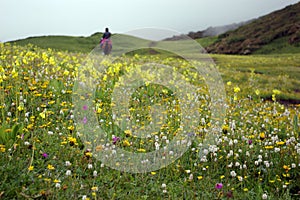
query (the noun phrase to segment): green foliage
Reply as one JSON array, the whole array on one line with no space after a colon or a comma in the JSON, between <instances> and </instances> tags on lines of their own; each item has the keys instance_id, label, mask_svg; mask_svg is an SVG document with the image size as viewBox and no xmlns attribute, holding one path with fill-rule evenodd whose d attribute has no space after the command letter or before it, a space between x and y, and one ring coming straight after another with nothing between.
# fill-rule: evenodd
<instances>
[{"instance_id":1,"label":"green foliage","mask_svg":"<svg viewBox=\"0 0 300 200\"><path fill-rule=\"evenodd\" d=\"M229 40L227 41L228 43L229 44L241 42L245 40L245 36L233 36L227 39Z\"/></svg>"},{"instance_id":2,"label":"green foliage","mask_svg":"<svg viewBox=\"0 0 300 200\"><path fill-rule=\"evenodd\" d=\"M10 126L4 122L3 123L0 127L0 144L3 144L8 146L12 145L17 138L17 135L21 135L23 131L23 124L16 124L12 126L12 128L8 127Z\"/></svg>"},{"instance_id":3,"label":"green foliage","mask_svg":"<svg viewBox=\"0 0 300 200\"><path fill-rule=\"evenodd\" d=\"M197 42L204 48L205 48L212 44L216 42L218 38L217 36L213 36L211 37L206 37L198 39L196 39Z\"/></svg>"},{"instance_id":4,"label":"green foliage","mask_svg":"<svg viewBox=\"0 0 300 200\"><path fill-rule=\"evenodd\" d=\"M254 50L254 54L285 54L296 53L300 53L300 51L299 44L289 44L288 39L289 41L289 37L284 37L273 40L272 42L271 42L263 46L259 49L255 51Z\"/></svg>"}]
</instances>

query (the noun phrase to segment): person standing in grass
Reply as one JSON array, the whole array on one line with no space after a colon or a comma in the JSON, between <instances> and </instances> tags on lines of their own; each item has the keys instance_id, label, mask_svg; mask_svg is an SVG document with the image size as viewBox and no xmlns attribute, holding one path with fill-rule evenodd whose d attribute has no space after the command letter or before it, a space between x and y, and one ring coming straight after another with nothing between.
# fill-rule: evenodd
<instances>
[{"instance_id":1,"label":"person standing in grass","mask_svg":"<svg viewBox=\"0 0 300 200\"><path fill-rule=\"evenodd\" d=\"M105 28L105 32L103 33L102 40L105 39L110 39L111 35L110 31L109 33L109 28Z\"/></svg>"},{"instance_id":2,"label":"person standing in grass","mask_svg":"<svg viewBox=\"0 0 300 200\"><path fill-rule=\"evenodd\" d=\"M102 37L100 41L100 46L103 51L104 54L106 55L110 54L112 47L112 43L110 37L111 37L111 33L109 32L109 28L105 28L105 32L104 32Z\"/></svg>"}]
</instances>

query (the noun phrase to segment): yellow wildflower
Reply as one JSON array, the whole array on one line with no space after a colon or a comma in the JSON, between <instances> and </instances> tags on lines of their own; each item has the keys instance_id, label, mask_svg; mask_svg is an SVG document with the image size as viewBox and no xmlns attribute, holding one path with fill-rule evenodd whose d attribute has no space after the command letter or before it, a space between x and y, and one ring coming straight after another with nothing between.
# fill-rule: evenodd
<instances>
[{"instance_id":1,"label":"yellow wildflower","mask_svg":"<svg viewBox=\"0 0 300 200\"><path fill-rule=\"evenodd\" d=\"M237 86L235 87L234 88L234 92L236 93L240 92L240 88Z\"/></svg>"},{"instance_id":2,"label":"yellow wildflower","mask_svg":"<svg viewBox=\"0 0 300 200\"><path fill-rule=\"evenodd\" d=\"M272 94L279 95L281 92L282 91L275 89L271 91L274 93Z\"/></svg>"},{"instance_id":3,"label":"yellow wildflower","mask_svg":"<svg viewBox=\"0 0 300 200\"><path fill-rule=\"evenodd\" d=\"M132 134L131 130L125 130L124 132L127 137L132 136Z\"/></svg>"},{"instance_id":4,"label":"yellow wildflower","mask_svg":"<svg viewBox=\"0 0 300 200\"><path fill-rule=\"evenodd\" d=\"M55 168L53 165L49 164L48 163L47 169L52 170L56 169Z\"/></svg>"},{"instance_id":5,"label":"yellow wildflower","mask_svg":"<svg viewBox=\"0 0 300 200\"><path fill-rule=\"evenodd\" d=\"M38 115L43 119L45 119L46 115L45 112L43 112Z\"/></svg>"},{"instance_id":6,"label":"yellow wildflower","mask_svg":"<svg viewBox=\"0 0 300 200\"><path fill-rule=\"evenodd\" d=\"M127 147L125 146L130 146L130 144L128 140L124 140L123 143L124 146Z\"/></svg>"}]
</instances>

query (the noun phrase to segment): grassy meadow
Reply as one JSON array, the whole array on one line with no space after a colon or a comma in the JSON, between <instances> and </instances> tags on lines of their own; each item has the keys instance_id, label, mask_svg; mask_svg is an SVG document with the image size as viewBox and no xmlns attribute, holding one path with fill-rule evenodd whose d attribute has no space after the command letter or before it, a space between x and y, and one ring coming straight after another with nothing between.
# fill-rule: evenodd
<instances>
[{"instance_id":1,"label":"grassy meadow","mask_svg":"<svg viewBox=\"0 0 300 200\"><path fill-rule=\"evenodd\" d=\"M72 51L56 50L49 48L45 49L31 45L0 44L0 199L134 199L283 199L299 199L300 195L300 73L300 54L280 54L243 56L233 55L211 55L223 80L226 96L222 103L227 109L219 131L213 144L204 145L204 140L212 126L209 93L203 81L183 59L158 54L148 55L131 55L123 56L108 65L96 84L98 89L93 97L93 105L83 105L82 110L93 109L99 120L99 126L108 132L108 138L92 152L87 147L95 141L83 141L81 136L87 133L79 131L73 100L75 80L80 67L86 58L88 51ZM176 71L184 76L189 83L201 88L198 92L201 103L198 109L200 119L193 133L193 139L188 150L178 159L169 165L159 170L142 173L132 173L112 169L96 158L95 153L103 151L106 147L119 148L129 152L144 153L161 149L174 139L180 127L177 122L181 120L180 111L176 97L166 88L155 85L145 84L136 90L129 102L131 118L139 122L135 125L142 127L151 120L150 108L155 105L165 109L166 119L160 118L156 123L161 127L158 131L149 133L146 138L137 138L131 129L126 130L116 129L111 109L111 95L117 81L126 71L133 70L139 66L134 63L147 63L145 62L160 63L173 66ZM161 156L171 155L175 152L165 152ZM90 119L84 117L83 124ZM211 41L205 40L205 46ZM130 160L123 163L130 165Z\"/></svg>"}]
</instances>

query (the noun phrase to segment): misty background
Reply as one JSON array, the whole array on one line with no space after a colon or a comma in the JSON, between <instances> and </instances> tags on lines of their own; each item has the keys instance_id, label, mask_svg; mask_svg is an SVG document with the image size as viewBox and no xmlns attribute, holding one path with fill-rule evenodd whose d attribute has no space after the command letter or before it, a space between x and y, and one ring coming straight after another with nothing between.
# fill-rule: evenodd
<instances>
[{"instance_id":1,"label":"misty background","mask_svg":"<svg viewBox=\"0 0 300 200\"><path fill-rule=\"evenodd\" d=\"M219 26L246 21L259 17L292 4L299 2L298 0L230 0L223 1L221 0L162 0L113 0L108 1L100 0L0 0L0 41L4 42L33 36L54 35L88 36L96 32L103 32L105 27L109 27L112 33L122 33L141 28L148 27L156 27L166 29L171 29L184 34L195 31L203 30L211 26Z\"/></svg>"}]
</instances>

